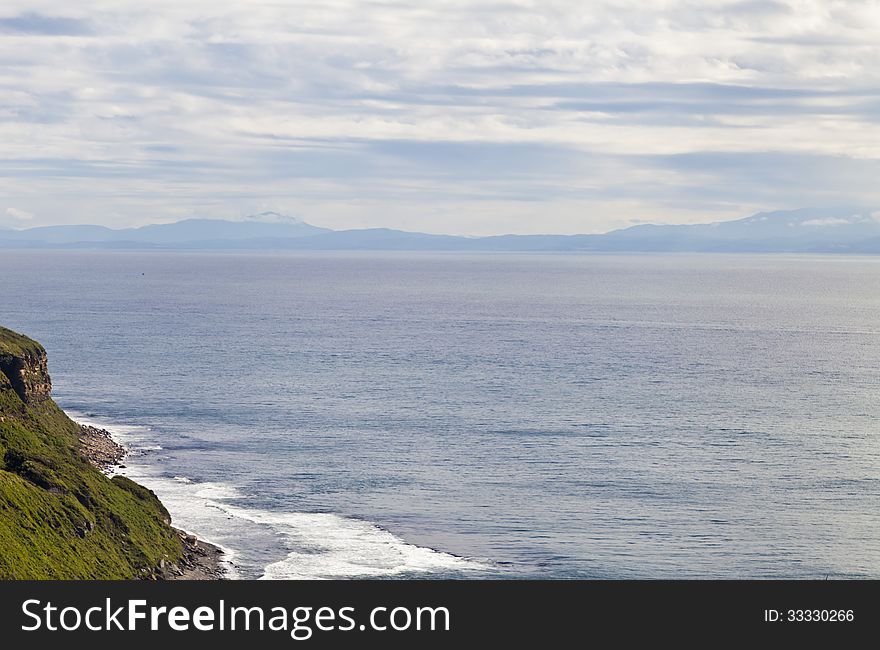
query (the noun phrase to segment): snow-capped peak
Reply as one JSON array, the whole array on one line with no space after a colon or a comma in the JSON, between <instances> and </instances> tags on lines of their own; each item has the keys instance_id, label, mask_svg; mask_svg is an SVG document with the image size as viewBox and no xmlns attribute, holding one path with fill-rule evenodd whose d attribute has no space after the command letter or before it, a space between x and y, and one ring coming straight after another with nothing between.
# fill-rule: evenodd
<instances>
[{"instance_id":1,"label":"snow-capped peak","mask_svg":"<svg viewBox=\"0 0 880 650\"><path fill-rule=\"evenodd\" d=\"M283 224L302 224L304 223L300 218L271 211L267 211L256 214L249 215L242 217L243 221L264 223Z\"/></svg>"}]
</instances>

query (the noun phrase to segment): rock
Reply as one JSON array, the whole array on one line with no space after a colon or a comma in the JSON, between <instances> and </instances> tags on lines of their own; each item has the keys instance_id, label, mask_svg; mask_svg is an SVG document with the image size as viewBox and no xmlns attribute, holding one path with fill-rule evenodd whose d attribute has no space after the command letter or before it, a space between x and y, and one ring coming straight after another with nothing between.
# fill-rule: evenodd
<instances>
[{"instance_id":1,"label":"rock","mask_svg":"<svg viewBox=\"0 0 880 650\"><path fill-rule=\"evenodd\" d=\"M178 535L184 546L184 552L181 558L168 570L161 571L157 578L164 580L215 580L224 579L223 554L221 549L198 539L194 536L179 530Z\"/></svg>"},{"instance_id":2,"label":"rock","mask_svg":"<svg viewBox=\"0 0 880 650\"><path fill-rule=\"evenodd\" d=\"M2 332L8 340L8 351L0 350L0 375L4 384L9 385L25 404L32 404L41 402L49 399L52 386L47 367L47 357L44 348L36 342L8 330Z\"/></svg>"},{"instance_id":3,"label":"rock","mask_svg":"<svg viewBox=\"0 0 880 650\"><path fill-rule=\"evenodd\" d=\"M121 462L126 454L125 448L113 441L110 432L92 426L80 424L80 453L93 465L106 472L115 467L124 468Z\"/></svg>"}]
</instances>

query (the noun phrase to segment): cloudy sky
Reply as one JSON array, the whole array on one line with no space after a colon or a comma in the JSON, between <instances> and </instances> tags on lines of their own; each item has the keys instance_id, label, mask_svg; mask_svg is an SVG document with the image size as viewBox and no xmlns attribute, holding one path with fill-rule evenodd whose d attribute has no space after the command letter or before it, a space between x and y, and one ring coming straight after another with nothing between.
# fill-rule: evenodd
<instances>
[{"instance_id":1,"label":"cloudy sky","mask_svg":"<svg viewBox=\"0 0 880 650\"><path fill-rule=\"evenodd\" d=\"M236 217L269 209L296 215L318 225L339 228L378 226L460 234L598 232L639 222L694 222L733 218L763 209L832 205L880 206L880 2L836 1L536 0L338 0L292 1L116 0L72 2L3 0L0 17L0 225L14 228L67 222L127 226L194 216Z\"/></svg>"}]
</instances>

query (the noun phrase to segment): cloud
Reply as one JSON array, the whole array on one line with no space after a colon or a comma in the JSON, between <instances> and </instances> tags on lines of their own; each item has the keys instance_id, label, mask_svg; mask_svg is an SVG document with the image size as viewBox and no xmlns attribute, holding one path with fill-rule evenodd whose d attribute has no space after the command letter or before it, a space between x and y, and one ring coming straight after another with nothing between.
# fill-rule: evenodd
<instances>
[{"instance_id":1,"label":"cloud","mask_svg":"<svg viewBox=\"0 0 880 650\"><path fill-rule=\"evenodd\" d=\"M33 12L26 12L12 17L0 18L0 32L53 36L76 35L85 35L90 34L92 30L87 20L56 16L49 16Z\"/></svg>"},{"instance_id":2,"label":"cloud","mask_svg":"<svg viewBox=\"0 0 880 650\"><path fill-rule=\"evenodd\" d=\"M830 218L811 219L800 222L802 226L808 226L819 227L851 224L854 220L840 217L828 217Z\"/></svg>"},{"instance_id":3,"label":"cloud","mask_svg":"<svg viewBox=\"0 0 880 650\"><path fill-rule=\"evenodd\" d=\"M571 3L566 0L438 1L301 0L290 3L260 1L221 7L206 1L140 3L112 0L68 4L58 16L51 0L9 0L0 19L0 137L5 152L0 167L0 192L12 204L40 216L33 223L95 221L120 227L196 214L238 214L267 203L328 227L393 226L444 232L594 232L636 221L711 221L755 210L827 203L880 204L875 181L880 156L880 11L870 3L813 1L696 3L690 0L646 3L624 0Z\"/></svg>"},{"instance_id":4,"label":"cloud","mask_svg":"<svg viewBox=\"0 0 880 650\"><path fill-rule=\"evenodd\" d=\"M7 207L4 212L4 218L0 219L0 223L5 223L8 225L15 226L26 225L33 220L34 215L30 212L13 207Z\"/></svg>"}]
</instances>

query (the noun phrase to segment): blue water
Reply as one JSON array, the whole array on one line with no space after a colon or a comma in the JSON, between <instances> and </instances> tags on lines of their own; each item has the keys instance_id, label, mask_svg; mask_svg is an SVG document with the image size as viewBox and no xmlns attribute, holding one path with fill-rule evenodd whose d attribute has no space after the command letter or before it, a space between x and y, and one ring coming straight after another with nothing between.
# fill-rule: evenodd
<instances>
[{"instance_id":1,"label":"blue water","mask_svg":"<svg viewBox=\"0 0 880 650\"><path fill-rule=\"evenodd\" d=\"M0 258L3 293L0 323L40 339L49 351L57 401L78 417L111 426L133 449L125 471L156 490L180 525L228 548L240 577L515 577L586 578L880 576L880 258L672 255L244 254L36 252L0 252Z\"/></svg>"}]
</instances>

